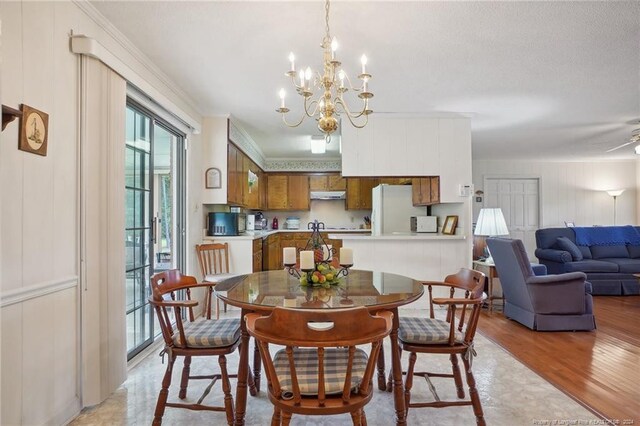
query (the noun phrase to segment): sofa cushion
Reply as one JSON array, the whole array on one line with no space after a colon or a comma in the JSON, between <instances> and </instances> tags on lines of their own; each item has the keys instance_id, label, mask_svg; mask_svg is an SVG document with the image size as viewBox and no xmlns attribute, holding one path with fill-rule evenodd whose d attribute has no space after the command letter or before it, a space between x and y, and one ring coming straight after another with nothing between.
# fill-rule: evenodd
<instances>
[{"instance_id":1,"label":"sofa cushion","mask_svg":"<svg viewBox=\"0 0 640 426\"><path fill-rule=\"evenodd\" d=\"M536 246L539 248L552 248L556 243L556 239L559 237L565 237L575 243L575 234L571 228L547 228L545 229L540 229L536 230L535 234L536 238Z\"/></svg>"},{"instance_id":2,"label":"sofa cushion","mask_svg":"<svg viewBox=\"0 0 640 426\"><path fill-rule=\"evenodd\" d=\"M627 245L627 248L629 255L630 258L640 258L640 246Z\"/></svg>"},{"instance_id":3,"label":"sofa cushion","mask_svg":"<svg viewBox=\"0 0 640 426\"><path fill-rule=\"evenodd\" d=\"M619 267L616 263L603 261L599 260L583 260L581 261L570 262L565 264L564 265L565 272L583 272L587 273L594 272L618 272Z\"/></svg>"},{"instance_id":4,"label":"sofa cushion","mask_svg":"<svg viewBox=\"0 0 640 426\"><path fill-rule=\"evenodd\" d=\"M619 271L621 273L626 273L631 274L640 273L640 259L616 258L610 258L606 259L602 259L602 261L610 262L618 265Z\"/></svg>"},{"instance_id":5,"label":"sofa cushion","mask_svg":"<svg viewBox=\"0 0 640 426\"><path fill-rule=\"evenodd\" d=\"M629 253L625 245L613 245L609 246L592 246L590 247L593 259L616 258L629 258Z\"/></svg>"},{"instance_id":6,"label":"sofa cushion","mask_svg":"<svg viewBox=\"0 0 640 426\"><path fill-rule=\"evenodd\" d=\"M582 253L576 244L575 244L570 240L566 237L558 237L556 240L556 246L558 249L566 251L570 253L573 261L579 261L584 259Z\"/></svg>"},{"instance_id":7,"label":"sofa cushion","mask_svg":"<svg viewBox=\"0 0 640 426\"><path fill-rule=\"evenodd\" d=\"M593 258L592 255L590 248L587 246L577 246L581 252L583 256L583 259L591 259Z\"/></svg>"}]
</instances>

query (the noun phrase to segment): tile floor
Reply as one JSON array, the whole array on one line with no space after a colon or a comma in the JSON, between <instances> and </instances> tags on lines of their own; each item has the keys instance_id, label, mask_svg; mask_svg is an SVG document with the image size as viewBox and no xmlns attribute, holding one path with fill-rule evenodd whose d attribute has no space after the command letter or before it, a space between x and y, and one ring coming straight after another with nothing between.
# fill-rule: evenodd
<instances>
[{"instance_id":1,"label":"tile floor","mask_svg":"<svg viewBox=\"0 0 640 426\"><path fill-rule=\"evenodd\" d=\"M517 361L501 348L479 334L476 339L476 348L478 355L472 364L486 419L488 425L585 424L600 424L600 420L587 410ZM165 367L155 351L130 369L127 381L110 397L100 405L85 409L70 425L122 425L151 424L157 396ZM408 416L408 425L474 425L475 421L471 406L459 407L410 409ZM224 425L226 421L224 413L195 411L168 408L163 419L165 424L200 425ZM393 424L394 418L392 394L376 390L373 399L365 409L369 426L384 426ZM263 374L262 381L263 389L257 397L248 397L246 425L269 425L272 412L272 407L264 391L266 379ZM291 425L351 425L351 418L347 415L320 418L314 417L294 416ZM419 355L416 369L428 367L432 371L450 372L450 365L447 356ZM433 379L441 398L455 398L455 390L449 379ZM416 379L411 400L433 399L424 381ZM188 399L197 400L207 381L194 381L189 388ZM169 399L176 399L181 364L176 363ZM193 359L192 374L207 374L208 366L204 360ZM222 404L220 389L217 384L207 398L209 404ZM229 371L237 371L238 355L229 358ZM418 315L424 312L404 310L403 315ZM390 364L388 342L385 347L388 369ZM237 311L231 311L226 315L237 315ZM403 366L407 361L403 355Z\"/></svg>"}]
</instances>

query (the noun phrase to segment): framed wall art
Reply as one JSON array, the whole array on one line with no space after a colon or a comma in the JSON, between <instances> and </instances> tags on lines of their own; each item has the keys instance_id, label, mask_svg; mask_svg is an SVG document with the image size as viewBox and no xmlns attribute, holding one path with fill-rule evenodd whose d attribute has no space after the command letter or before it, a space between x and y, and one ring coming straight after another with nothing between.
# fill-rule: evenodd
<instances>
[{"instance_id":1,"label":"framed wall art","mask_svg":"<svg viewBox=\"0 0 640 426\"><path fill-rule=\"evenodd\" d=\"M213 167L207 169L205 173L205 188L210 189L222 188L221 177L221 171L217 168Z\"/></svg>"},{"instance_id":2,"label":"framed wall art","mask_svg":"<svg viewBox=\"0 0 640 426\"><path fill-rule=\"evenodd\" d=\"M20 120L19 149L28 152L44 156L47 156L48 129L48 114L24 104L21 104L22 115Z\"/></svg>"},{"instance_id":3,"label":"framed wall art","mask_svg":"<svg viewBox=\"0 0 640 426\"><path fill-rule=\"evenodd\" d=\"M447 216L444 223L442 230L443 235L444 234L451 235L455 234L455 230L457 225L458 217L458 216L453 215L451 216Z\"/></svg>"}]
</instances>

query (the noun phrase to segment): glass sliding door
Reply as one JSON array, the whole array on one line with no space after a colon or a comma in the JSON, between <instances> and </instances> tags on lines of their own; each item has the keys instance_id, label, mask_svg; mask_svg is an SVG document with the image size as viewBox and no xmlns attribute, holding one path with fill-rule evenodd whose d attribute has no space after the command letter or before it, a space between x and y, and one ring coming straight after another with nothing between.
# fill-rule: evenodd
<instances>
[{"instance_id":1,"label":"glass sliding door","mask_svg":"<svg viewBox=\"0 0 640 426\"><path fill-rule=\"evenodd\" d=\"M126 214L125 230L126 276L127 354L130 359L151 343L160 329L155 324L155 316L148 302L150 277L155 273L164 270L182 267L183 233L183 185L184 136L129 99L126 112L125 170L126 198L125 202Z\"/></svg>"}]
</instances>

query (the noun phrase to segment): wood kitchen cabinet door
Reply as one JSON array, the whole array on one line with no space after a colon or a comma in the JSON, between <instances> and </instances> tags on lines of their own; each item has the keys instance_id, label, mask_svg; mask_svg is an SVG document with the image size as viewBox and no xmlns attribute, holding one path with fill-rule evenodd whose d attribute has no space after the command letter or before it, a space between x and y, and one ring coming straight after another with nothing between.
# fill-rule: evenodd
<instances>
[{"instance_id":1,"label":"wood kitchen cabinet door","mask_svg":"<svg viewBox=\"0 0 640 426\"><path fill-rule=\"evenodd\" d=\"M372 189L379 184L378 178L347 178L347 189L346 210L372 210Z\"/></svg>"},{"instance_id":2,"label":"wood kitchen cabinet door","mask_svg":"<svg viewBox=\"0 0 640 426\"><path fill-rule=\"evenodd\" d=\"M228 204L238 205L237 194L237 157L238 151L236 147L232 144L228 144L228 153L227 176L227 200Z\"/></svg>"},{"instance_id":3,"label":"wood kitchen cabinet door","mask_svg":"<svg viewBox=\"0 0 640 426\"><path fill-rule=\"evenodd\" d=\"M338 174L333 174L328 176L328 178L327 189L331 191L346 190L347 188L347 182L345 178Z\"/></svg>"},{"instance_id":4,"label":"wood kitchen cabinet door","mask_svg":"<svg viewBox=\"0 0 640 426\"><path fill-rule=\"evenodd\" d=\"M303 175L290 175L288 178L288 210L310 210L309 176Z\"/></svg>"},{"instance_id":5,"label":"wood kitchen cabinet door","mask_svg":"<svg viewBox=\"0 0 640 426\"><path fill-rule=\"evenodd\" d=\"M261 199L261 192L262 188L265 184L263 174L259 167L245 155L244 162L246 173L244 192L244 197L246 208L257 210L262 208ZM249 171L250 171L257 176L257 180L250 187L249 182Z\"/></svg>"},{"instance_id":6,"label":"wood kitchen cabinet door","mask_svg":"<svg viewBox=\"0 0 640 426\"><path fill-rule=\"evenodd\" d=\"M412 201L414 206L424 206L440 203L439 184L439 177L437 176L432 177L414 178L412 182Z\"/></svg>"},{"instance_id":7,"label":"wood kitchen cabinet door","mask_svg":"<svg viewBox=\"0 0 640 426\"><path fill-rule=\"evenodd\" d=\"M274 175L270 174L268 178L267 199L267 209L272 210L310 210L309 189L309 176L305 175Z\"/></svg>"},{"instance_id":8,"label":"wood kitchen cabinet door","mask_svg":"<svg viewBox=\"0 0 640 426\"><path fill-rule=\"evenodd\" d=\"M270 174L268 177L267 197L267 210L284 210L288 208L288 176L284 175L274 175Z\"/></svg>"},{"instance_id":9,"label":"wood kitchen cabinet door","mask_svg":"<svg viewBox=\"0 0 640 426\"><path fill-rule=\"evenodd\" d=\"M311 191L324 191L328 189L328 175L311 175L309 178L309 187Z\"/></svg>"},{"instance_id":10,"label":"wood kitchen cabinet door","mask_svg":"<svg viewBox=\"0 0 640 426\"><path fill-rule=\"evenodd\" d=\"M259 272L263 270L263 243L262 239L258 238L258 239L253 240L253 255L252 268L252 272Z\"/></svg>"}]
</instances>

